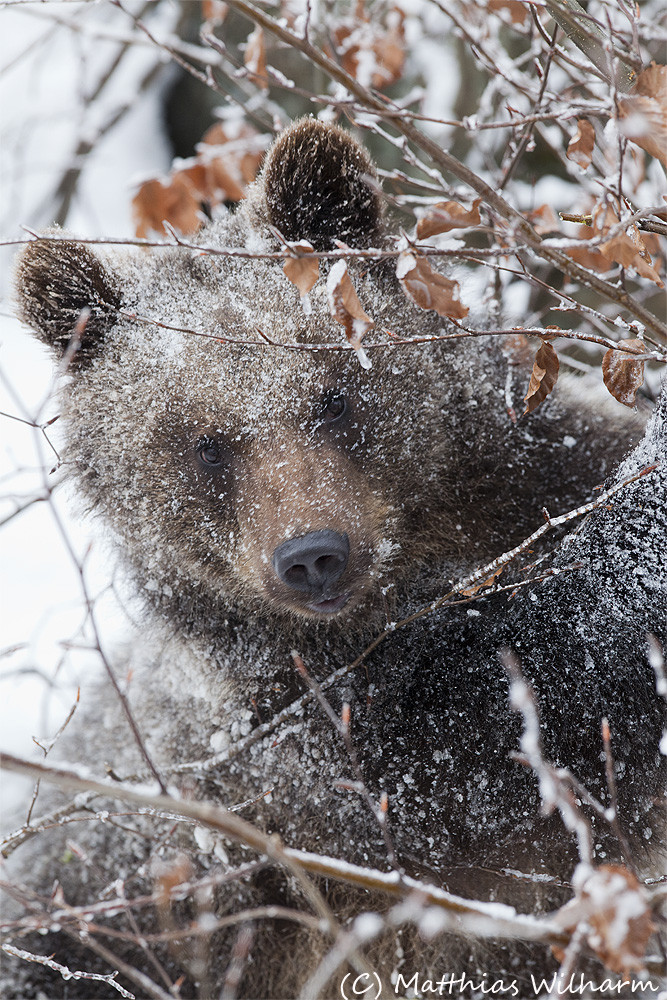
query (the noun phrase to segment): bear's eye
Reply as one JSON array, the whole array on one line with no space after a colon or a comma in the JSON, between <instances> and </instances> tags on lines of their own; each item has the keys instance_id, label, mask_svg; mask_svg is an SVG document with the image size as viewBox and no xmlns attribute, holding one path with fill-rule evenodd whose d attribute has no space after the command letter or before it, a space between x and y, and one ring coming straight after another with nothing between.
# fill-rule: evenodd
<instances>
[{"instance_id":1,"label":"bear's eye","mask_svg":"<svg viewBox=\"0 0 667 1000\"><path fill-rule=\"evenodd\" d=\"M332 423L340 419L346 413L348 406L346 398L343 394L332 394L325 395L319 414L320 420L327 423Z\"/></svg>"},{"instance_id":2,"label":"bear's eye","mask_svg":"<svg viewBox=\"0 0 667 1000\"><path fill-rule=\"evenodd\" d=\"M222 462L222 450L218 442L210 438L204 438L199 441L197 445L197 453L200 460L204 465L211 466L219 466Z\"/></svg>"}]
</instances>

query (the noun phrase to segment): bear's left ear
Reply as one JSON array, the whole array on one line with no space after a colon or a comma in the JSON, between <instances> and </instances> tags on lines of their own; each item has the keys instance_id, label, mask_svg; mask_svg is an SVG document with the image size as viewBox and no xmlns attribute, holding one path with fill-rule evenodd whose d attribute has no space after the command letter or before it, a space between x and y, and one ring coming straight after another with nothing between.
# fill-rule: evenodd
<instances>
[{"instance_id":1,"label":"bear's left ear","mask_svg":"<svg viewBox=\"0 0 667 1000\"><path fill-rule=\"evenodd\" d=\"M16 270L16 289L19 316L41 340L56 350L59 357L63 356L78 327L80 344L71 362L76 367L81 367L88 362L117 320L116 311L121 303L121 294L116 280L96 255L83 245L72 241L45 237L28 243L18 258Z\"/></svg>"},{"instance_id":2,"label":"bear's left ear","mask_svg":"<svg viewBox=\"0 0 667 1000\"><path fill-rule=\"evenodd\" d=\"M269 151L260 178L260 184L269 220L289 241L308 240L316 250L331 250L336 238L353 247L377 246L383 234L383 204L375 167L365 149L347 132L338 126L326 125L315 119L305 118L296 122L280 135Z\"/></svg>"}]
</instances>

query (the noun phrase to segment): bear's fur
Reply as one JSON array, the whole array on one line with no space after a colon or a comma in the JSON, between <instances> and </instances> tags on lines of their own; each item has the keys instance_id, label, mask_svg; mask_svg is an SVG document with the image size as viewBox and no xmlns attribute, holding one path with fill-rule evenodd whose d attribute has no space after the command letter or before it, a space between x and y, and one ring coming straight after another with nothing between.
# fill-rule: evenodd
<instances>
[{"instance_id":1,"label":"bear's fur","mask_svg":"<svg viewBox=\"0 0 667 1000\"><path fill-rule=\"evenodd\" d=\"M292 846L388 871L391 857L408 874L468 896L506 901L522 910L546 911L568 898L577 845L556 814L541 815L538 782L515 758L522 725L508 707L508 682L498 651L511 647L537 692L546 754L608 805L599 726L609 718L617 774L620 823L636 863L650 869L660 851L663 774L658 748L665 713L644 651L647 630L664 637L665 566L659 554L667 538L664 464L583 523L551 564L566 571L516 591L441 610L392 633L358 668L327 681L385 628L447 591L450 583L519 542L540 524L543 506L557 514L586 501L642 432L639 421L602 395L587 400L578 382L561 385L535 413L511 422L506 395L519 404L531 367L525 358L483 338L372 348L381 339L452 332L446 321L409 303L386 261L348 262L361 305L377 324L364 340L373 367L365 369L330 315L324 276L309 293L310 313L282 271L281 240L308 239L317 250L329 250L337 238L351 246L390 245L374 169L365 152L342 130L304 119L278 139L246 204L200 233L195 250L177 247L118 256L55 234L27 245L18 263L17 284L21 316L71 364L62 397L69 438L65 460L86 505L108 522L149 613L129 654L131 707L152 759L169 787L228 806ZM76 835L87 860L62 864L62 841L42 834L30 884L44 894L58 878L68 904L92 902L116 879L124 879L127 896L151 891L156 863L186 852L193 876L252 860L253 854L168 819L134 817L120 830L102 823ZM427 943L407 925L396 933L388 928L365 948L367 964L381 975L388 995L397 968L429 975L454 972L513 978L528 993L529 976L556 967L545 946L475 943L450 933ZM297 996L331 946L331 938L288 920L257 919L239 986L241 996ZM77 736L63 745L101 776L105 763L120 777L146 776L146 766L111 691L95 692ZM155 951L181 996L219 997L239 942L235 925L204 946L181 942ZM267 903L309 909L293 877L261 865L242 882L220 887L211 906L219 914ZM350 703L354 749L365 784L376 802L387 792L390 845L362 794L345 743L293 667L295 648L337 715ZM91 988L24 962L9 973L15 996L87 996ZM30 948L78 969L95 965L76 922ZM321 889L342 921L387 905L381 897L323 880ZM664 405L621 478L664 455ZM198 895L165 918L159 907L136 913L143 931L185 924L204 904ZM591 814L597 862L623 859L623 849L610 825ZM165 980L141 951L115 940L108 947L166 989ZM339 980L352 966L340 964L322 994L339 997ZM111 987L96 984L96 997L117 995Z\"/></svg>"}]
</instances>

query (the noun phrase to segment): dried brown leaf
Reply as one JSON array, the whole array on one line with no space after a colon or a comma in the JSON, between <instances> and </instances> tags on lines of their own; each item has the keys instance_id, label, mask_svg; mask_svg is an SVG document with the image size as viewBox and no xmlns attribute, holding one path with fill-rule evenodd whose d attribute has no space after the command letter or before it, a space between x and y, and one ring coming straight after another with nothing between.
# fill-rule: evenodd
<instances>
[{"instance_id":1,"label":"dried brown leaf","mask_svg":"<svg viewBox=\"0 0 667 1000\"><path fill-rule=\"evenodd\" d=\"M633 90L636 93L659 100L663 105L667 99L667 66L658 64L652 61L650 65L643 70L638 76L635 84Z\"/></svg>"},{"instance_id":2,"label":"dried brown leaf","mask_svg":"<svg viewBox=\"0 0 667 1000\"><path fill-rule=\"evenodd\" d=\"M549 342L542 341L534 361L528 391L524 399L526 406L524 413L533 412L552 391L557 381L559 370L559 361L555 350Z\"/></svg>"},{"instance_id":3,"label":"dried brown leaf","mask_svg":"<svg viewBox=\"0 0 667 1000\"><path fill-rule=\"evenodd\" d=\"M611 268L609 261L594 247L588 247L582 239L582 245L579 247L570 247L565 250L566 254L583 267L599 273L607 273Z\"/></svg>"},{"instance_id":4,"label":"dried brown leaf","mask_svg":"<svg viewBox=\"0 0 667 1000\"><path fill-rule=\"evenodd\" d=\"M331 314L336 321L344 327L347 339L357 352L362 366L366 368L370 368L370 362L366 355L361 343L364 336L376 324L365 312L362 307L349 275L346 264L344 260L338 260L331 269L327 281L327 289L328 301Z\"/></svg>"},{"instance_id":5,"label":"dried brown leaf","mask_svg":"<svg viewBox=\"0 0 667 1000\"><path fill-rule=\"evenodd\" d=\"M530 16L528 6L519 0L489 0L488 5L489 12L498 13L505 10L510 14L512 24L523 25Z\"/></svg>"},{"instance_id":6,"label":"dried brown leaf","mask_svg":"<svg viewBox=\"0 0 667 1000\"><path fill-rule=\"evenodd\" d=\"M595 143L595 133L593 125L587 119L581 119L577 121L577 131L574 137L570 141L567 148L566 154L568 158L579 165L583 170L587 169L591 162Z\"/></svg>"},{"instance_id":7,"label":"dried brown leaf","mask_svg":"<svg viewBox=\"0 0 667 1000\"><path fill-rule=\"evenodd\" d=\"M651 257L636 224L631 224L625 232L618 233L600 244L600 251L607 260L613 263L617 263L624 267L631 267L640 275L656 283L659 287L663 287L663 283L652 263ZM603 235L619 223L619 215L615 207L608 202L598 206L593 215L593 228L595 233Z\"/></svg>"},{"instance_id":8,"label":"dried brown leaf","mask_svg":"<svg viewBox=\"0 0 667 1000\"><path fill-rule=\"evenodd\" d=\"M660 287L664 287L662 280L652 264L645 260L643 255L637 245L627 233L621 233L600 245L601 254L609 260L617 263L624 267L631 267L640 275L654 282Z\"/></svg>"},{"instance_id":9,"label":"dried brown leaf","mask_svg":"<svg viewBox=\"0 0 667 1000\"><path fill-rule=\"evenodd\" d=\"M216 123L207 130L197 147L198 159L208 162L224 162L243 192L241 197L245 197L245 187L255 179L264 154L264 146L263 137L251 126L243 122L231 128L228 124L224 129L221 123ZM212 154L210 147L220 147L218 151ZM225 200L235 200L228 196Z\"/></svg>"},{"instance_id":10,"label":"dried brown leaf","mask_svg":"<svg viewBox=\"0 0 667 1000\"><path fill-rule=\"evenodd\" d=\"M224 20L228 11L228 4L222 0L202 0L202 20L212 25L220 25Z\"/></svg>"},{"instance_id":11,"label":"dried brown leaf","mask_svg":"<svg viewBox=\"0 0 667 1000\"><path fill-rule=\"evenodd\" d=\"M151 232L167 234L163 222L167 221L182 234L190 234L195 232L201 227L203 220L200 210L200 202L195 188L187 177L176 174L165 183L157 179L149 180L142 184L132 201L132 207L137 236L144 238Z\"/></svg>"},{"instance_id":12,"label":"dried brown leaf","mask_svg":"<svg viewBox=\"0 0 667 1000\"><path fill-rule=\"evenodd\" d=\"M266 74L266 57L264 35L263 29L257 25L247 39L244 57L244 62L250 78L261 90L268 90L268 82Z\"/></svg>"},{"instance_id":13,"label":"dried brown leaf","mask_svg":"<svg viewBox=\"0 0 667 1000\"><path fill-rule=\"evenodd\" d=\"M625 351L610 349L605 353L602 362L602 369L604 384L612 395L621 403L629 407L634 407L635 403L636 393L644 381L644 361L635 359ZM645 343L638 339L626 339L618 343L635 350L639 353L645 353Z\"/></svg>"},{"instance_id":14,"label":"dried brown leaf","mask_svg":"<svg viewBox=\"0 0 667 1000\"><path fill-rule=\"evenodd\" d=\"M630 95L619 101L619 129L634 143L659 160L667 168L667 66L652 63L640 73Z\"/></svg>"},{"instance_id":15,"label":"dried brown leaf","mask_svg":"<svg viewBox=\"0 0 667 1000\"><path fill-rule=\"evenodd\" d=\"M479 591L492 585L502 572L503 572L504 566L500 566L485 580L471 587L460 592L464 596L473 596Z\"/></svg>"},{"instance_id":16,"label":"dried brown leaf","mask_svg":"<svg viewBox=\"0 0 667 1000\"><path fill-rule=\"evenodd\" d=\"M471 208L467 208L456 201L449 201L438 203L430 209L424 217L419 220L417 227L417 239L426 239L433 235L447 232L453 229L464 228L481 224L478 207L482 200L481 198L474 201Z\"/></svg>"},{"instance_id":17,"label":"dried brown leaf","mask_svg":"<svg viewBox=\"0 0 667 1000\"><path fill-rule=\"evenodd\" d=\"M332 34L335 47L343 69L360 82L380 90L401 79L405 61L405 38L404 27L405 13L398 7L393 7L388 11L384 23L371 23L369 11L364 3L357 3L354 15L339 24Z\"/></svg>"},{"instance_id":18,"label":"dried brown leaf","mask_svg":"<svg viewBox=\"0 0 667 1000\"><path fill-rule=\"evenodd\" d=\"M436 311L439 315L462 320L470 311L459 299L459 285L457 281L449 279L433 269L425 256L406 250L399 255L396 273L405 293L419 308Z\"/></svg>"},{"instance_id":19,"label":"dried brown leaf","mask_svg":"<svg viewBox=\"0 0 667 1000\"><path fill-rule=\"evenodd\" d=\"M595 271L603 273L609 271L614 264L632 268L640 275L656 283L659 287L663 287L663 282L649 252L646 234L642 234L635 223L630 224L625 231L617 233L602 241L598 248L586 245L589 239L603 237L618 225L620 217L617 205L605 200L596 206L590 217L591 224L583 226L580 233L581 247L568 247L565 252L573 259L583 266ZM581 220L587 216L578 216Z\"/></svg>"},{"instance_id":20,"label":"dried brown leaf","mask_svg":"<svg viewBox=\"0 0 667 1000\"><path fill-rule=\"evenodd\" d=\"M648 251L643 247L639 246L629 233L618 233L613 238L600 244L600 253L609 260L624 267L631 267L643 277L655 282L660 288L664 287L662 280L654 267L650 257L647 261Z\"/></svg>"},{"instance_id":21,"label":"dried brown leaf","mask_svg":"<svg viewBox=\"0 0 667 1000\"><path fill-rule=\"evenodd\" d=\"M213 157L206 165L206 188L204 192L205 200L214 205L229 201L236 202L241 200L245 197L246 189L233 162L229 162L220 157Z\"/></svg>"},{"instance_id":22,"label":"dried brown leaf","mask_svg":"<svg viewBox=\"0 0 667 1000\"><path fill-rule=\"evenodd\" d=\"M133 200L133 209L138 237L145 237L149 231L164 232L163 221L167 221L182 233L187 234L197 231L204 221L203 206L215 206L224 202L239 201L245 197L247 186L255 177L263 155L263 138L252 126L242 123L226 130L219 124L211 126L197 147L197 155L179 164L166 179L153 178L142 185Z\"/></svg>"},{"instance_id":23,"label":"dried brown leaf","mask_svg":"<svg viewBox=\"0 0 667 1000\"><path fill-rule=\"evenodd\" d=\"M571 934L578 927L586 928L587 943L606 968L623 976L628 976L645 968L647 946L655 929L646 892L634 874L621 865L601 865L588 876L574 899L567 903L556 915L556 922ZM563 951L554 948L558 958L562 961Z\"/></svg>"},{"instance_id":24,"label":"dried brown leaf","mask_svg":"<svg viewBox=\"0 0 667 1000\"><path fill-rule=\"evenodd\" d=\"M300 256L287 258L284 263L283 269L286 276L298 289L302 298L306 295L319 279L319 261L317 257L307 255L314 253L314 247L307 241L303 240L296 243L289 244L300 252Z\"/></svg>"},{"instance_id":25,"label":"dried brown leaf","mask_svg":"<svg viewBox=\"0 0 667 1000\"><path fill-rule=\"evenodd\" d=\"M558 217L551 205L545 203L537 208L527 213L526 216L533 226L535 230L540 236L549 233L560 232L561 229Z\"/></svg>"},{"instance_id":26,"label":"dried brown leaf","mask_svg":"<svg viewBox=\"0 0 667 1000\"><path fill-rule=\"evenodd\" d=\"M154 879L158 904L161 908L169 907L171 900L171 893L176 887L188 881L192 877L193 869L190 859L184 854L180 854L167 861L155 859L151 866L151 873Z\"/></svg>"}]
</instances>

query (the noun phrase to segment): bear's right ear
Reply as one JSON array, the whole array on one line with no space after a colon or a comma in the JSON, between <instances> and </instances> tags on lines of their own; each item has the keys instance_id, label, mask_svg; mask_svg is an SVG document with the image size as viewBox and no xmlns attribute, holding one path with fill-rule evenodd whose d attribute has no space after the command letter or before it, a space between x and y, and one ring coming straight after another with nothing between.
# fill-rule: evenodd
<instances>
[{"instance_id":1,"label":"bear's right ear","mask_svg":"<svg viewBox=\"0 0 667 1000\"><path fill-rule=\"evenodd\" d=\"M29 325L39 338L58 352L59 357L63 357L75 333L81 340L72 360L73 366L82 367L93 356L98 346L116 322L116 311L122 302L118 284L96 255L83 245L73 241L47 237L29 242L18 258L16 270L16 288L19 318Z\"/></svg>"},{"instance_id":2,"label":"bear's right ear","mask_svg":"<svg viewBox=\"0 0 667 1000\"><path fill-rule=\"evenodd\" d=\"M280 135L267 154L260 179L269 220L287 240L309 240L316 250L332 249L336 238L354 247L374 246L381 242L383 234L383 204L376 170L366 150L347 132L338 126L325 124L313 118L304 118L297 121Z\"/></svg>"}]
</instances>

